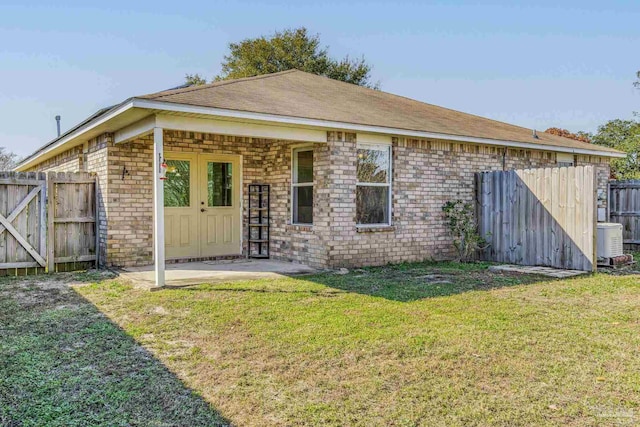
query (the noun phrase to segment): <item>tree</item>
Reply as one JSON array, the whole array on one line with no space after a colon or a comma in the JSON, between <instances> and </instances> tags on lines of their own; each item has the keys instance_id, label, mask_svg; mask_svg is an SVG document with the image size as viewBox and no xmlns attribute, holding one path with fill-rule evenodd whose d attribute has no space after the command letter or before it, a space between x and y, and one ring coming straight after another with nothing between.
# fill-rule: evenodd
<instances>
[{"instance_id":1,"label":"tree","mask_svg":"<svg viewBox=\"0 0 640 427\"><path fill-rule=\"evenodd\" d=\"M200 75L196 73L197 74L186 74L185 77L185 84L192 86L201 85L206 84L207 82L205 78Z\"/></svg>"},{"instance_id":2,"label":"tree","mask_svg":"<svg viewBox=\"0 0 640 427\"><path fill-rule=\"evenodd\" d=\"M305 27L276 32L268 38L264 36L246 39L239 42L228 44L229 54L224 57L221 74L214 79L221 80L249 77L295 69L339 80L358 85L377 89L379 84L371 82L370 74L372 67L363 59L353 59L348 56L340 60L332 59L328 53L328 48L321 46L319 36L309 34ZM199 75L198 80L192 79L197 83L201 82Z\"/></svg>"},{"instance_id":3,"label":"tree","mask_svg":"<svg viewBox=\"0 0 640 427\"><path fill-rule=\"evenodd\" d=\"M544 132L551 134L572 139L583 142L589 143L591 135L588 133L582 131L576 132L578 133L573 133L568 130L554 127L549 128Z\"/></svg>"},{"instance_id":4,"label":"tree","mask_svg":"<svg viewBox=\"0 0 640 427\"><path fill-rule=\"evenodd\" d=\"M613 148L627 153L627 157L623 159L616 159L611 162L611 174L616 179L640 179L640 122L633 120L625 120L617 119L610 121L599 127L597 132L592 138L592 143Z\"/></svg>"},{"instance_id":5,"label":"tree","mask_svg":"<svg viewBox=\"0 0 640 427\"><path fill-rule=\"evenodd\" d=\"M8 171L13 169L18 162L18 156L11 152L6 151L6 147L0 147L0 171Z\"/></svg>"}]
</instances>

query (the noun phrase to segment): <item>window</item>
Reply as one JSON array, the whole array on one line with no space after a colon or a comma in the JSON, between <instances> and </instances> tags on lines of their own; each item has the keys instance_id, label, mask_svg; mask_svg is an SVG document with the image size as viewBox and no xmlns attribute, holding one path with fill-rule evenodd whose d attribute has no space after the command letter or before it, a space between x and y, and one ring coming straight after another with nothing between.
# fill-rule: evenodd
<instances>
[{"instance_id":1,"label":"window","mask_svg":"<svg viewBox=\"0 0 640 427\"><path fill-rule=\"evenodd\" d=\"M232 163L207 162L208 197L207 198L209 207L227 207L232 206Z\"/></svg>"},{"instance_id":2,"label":"window","mask_svg":"<svg viewBox=\"0 0 640 427\"><path fill-rule=\"evenodd\" d=\"M357 225L390 225L391 188L391 147L386 145L379 145L359 144L357 150L357 175L356 198L356 219Z\"/></svg>"},{"instance_id":3,"label":"window","mask_svg":"<svg viewBox=\"0 0 640 427\"><path fill-rule=\"evenodd\" d=\"M292 224L300 224L309 225L313 223L313 148L307 147L293 150L292 199Z\"/></svg>"},{"instance_id":4,"label":"window","mask_svg":"<svg viewBox=\"0 0 640 427\"><path fill-rule=\"evenodd\" d=\"M190 162L185 160L167 160L166 162L168 167L167 176L164 186L164 207L190 207Z\"/></svg>"}]
</instances>

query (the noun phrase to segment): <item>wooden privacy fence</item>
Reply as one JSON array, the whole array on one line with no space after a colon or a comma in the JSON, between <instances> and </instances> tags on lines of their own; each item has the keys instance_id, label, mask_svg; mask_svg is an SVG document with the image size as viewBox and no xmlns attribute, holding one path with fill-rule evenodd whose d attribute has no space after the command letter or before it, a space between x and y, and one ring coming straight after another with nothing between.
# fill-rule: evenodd
<instances>
[{"instance_id":1,"label":"wooden privacy fence","mask_svg":"<svg viewBox=\"0 0 640 427\"><path fill-rule=\"evenodd\" d=\"M622 181L611 181L609 184L609 221L623 225L623 242L632 249L637 248L640 243L640 180L626 180Z\"/></svg>"},{"instance_id":2,"label":"wooden privacy fence","mask_svg":"<svg viewBox=\"0 0 640 427\"><path fill-rule=\"evenodd\" d=\"M84 173L49 173L48 177L43 173L0 172L0 274L23 274L73 270L97 263L98 255L97 250L98 246L96 228L97 209L96 196L96 178L94 174Z\"/></svg>"},{"instance_id":3,"label":"wooden privacy fence","mask_svg":"<svg viewBox=\"0 0 640 427\"><path fill-rule=\"evenodd\" d=\"M592 166L568 167L488 172L476 173L476 210L480 234L488 241L489 245L480 255L485 260L516 264L592 271L596 270L596 177Z\"/></svg>"}]
</instances>

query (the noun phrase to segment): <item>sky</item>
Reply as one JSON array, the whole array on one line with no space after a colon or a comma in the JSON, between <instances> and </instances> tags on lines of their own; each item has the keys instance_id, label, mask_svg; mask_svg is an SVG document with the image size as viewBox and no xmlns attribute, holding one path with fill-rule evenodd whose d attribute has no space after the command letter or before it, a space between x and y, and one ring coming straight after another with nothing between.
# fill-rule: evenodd
<instances>
[{"instance_id":1,"label":"sky","mask_svg":"<svg viewBox=\"0 0 640 427\"><path fill-rule=\"evenodd\" d=\"M632 84L640 67L640 1L538 1L525 5L510 1L289 1L119 1L0 1L0 145L24 157L56 136L55 115L61 115L63 132L101 108L121 102L129 97L182 85L186 73L198 73L209 78L218 74L228 43L301 26L318 35L333 57L363 57L374 66L372 76L382 90L414 99L539 130L556 127L593 132L609 119L633 119L633 111L640 111L640 92Z\"/></svg>"}]
</instances>

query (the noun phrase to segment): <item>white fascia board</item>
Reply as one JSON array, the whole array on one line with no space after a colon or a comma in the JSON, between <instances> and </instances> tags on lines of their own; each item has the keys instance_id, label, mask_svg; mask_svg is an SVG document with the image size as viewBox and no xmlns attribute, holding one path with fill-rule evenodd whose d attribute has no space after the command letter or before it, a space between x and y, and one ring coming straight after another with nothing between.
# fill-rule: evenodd
<instances>
[{"instance_id":1,"label":"white fascia board","mask_svg":"<svg viewBox=\"0 0 640 427\"><path fill-rule=\"evenodd\" d=\"M446 134L367 125L363 125L341 122L276 115L198 106L143 99L133 99L134 107L193 114L212 115L240 119L265 121L302 126L318 127L339 130L349 130L357 132L384 134L395 136L405 136L421 138L443 139L447 140L498 146L580 154L622 158L626 157L626 154L586 149L565 147L531 143Z\"/></svg>"},{"instance_id":2,"label":"white fascia board","mask_svg":"<svg viewBox=\"0 0 640 427\"><path fill-rule=\"evenodd\" d=\"M149 116L118 130L114 132L114 143L121 143L126 142L139 136L146 134L151 133L156 125L156 116L152 114Z\"/></svg>"},{"instance_id":3,"label":"white fascia board","mask_svg":"<svg viewBox=\"0 0 640 427\"><path fill-rule=\"evenodd\" d=\"M94 120L89 122L70 133L57 140L52 144L20 162L14 169L16 171L25 169L35 163L39 158L48 153L55 150L64 145L68 142L97 127L130 109L133 108L133 100L128 100L112 111L101 116Z\"/></svg>"},{"instance_id":4,"label":"white fascia board","mask_svg":"<svg viewBox=\"0 0 640 427\"><path fill-rule=\"evenodd\" d=\"M256 123L193 117L176 115L158 114L155 121L155 126L167 129L196 132L232 135L247 137L279 139L297 141L320 143L327 143L327 138L326 131L308 128Z\"/></svg>"}]
</instances>

